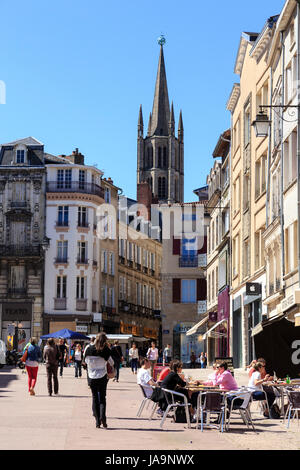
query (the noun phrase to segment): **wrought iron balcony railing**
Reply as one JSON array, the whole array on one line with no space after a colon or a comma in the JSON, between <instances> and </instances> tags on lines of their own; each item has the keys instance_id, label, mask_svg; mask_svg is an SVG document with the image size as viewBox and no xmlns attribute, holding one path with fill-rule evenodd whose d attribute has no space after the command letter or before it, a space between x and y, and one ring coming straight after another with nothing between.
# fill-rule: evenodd
<instances>
[{"instance_id":1,"label":"wrought iron balcony railing","mask_svg":"<svg viewBox=\"0 0 300 470\"><path fill-rule=\"evenodd\" d=\"M47 183L46 188L47 192L76 192L96 195L104 199L104 189L99 186L93 183L89 183L76 181L69 181L71 182L66 181L60 182L62 181L51 181Z\"/></svg>"}]
</instances>

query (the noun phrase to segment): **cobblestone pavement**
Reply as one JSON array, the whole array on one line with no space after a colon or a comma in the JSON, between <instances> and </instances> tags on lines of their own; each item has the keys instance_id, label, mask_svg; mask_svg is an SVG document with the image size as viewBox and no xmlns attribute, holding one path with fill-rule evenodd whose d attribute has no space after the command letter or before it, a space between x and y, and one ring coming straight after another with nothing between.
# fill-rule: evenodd
<instances>
[{"instance_id":1,"label":"cobblestone pavement","mask_svg":"<svg viewBox=\"0 0 300 470\"><path fill-rule=\"evenodd\" d=\"M129 369L121 369L119 383L110 381L108 385L107 402L108 430L96 429L91 409L91 394L87 384L85 370L82 378L74 378L74 368L64 368L64 377L59 380L59 396L48 397L45 366L40 365L35 396L29 396L27 389L27 375L18 369L6 367L0 370L0 449L5 450L26 449L45 450L156 450L243 450L250 449L295 450L300 448L300 429L295 422L288 431L281 420L264 420L256 404L251 405L257 434L247 428L239 418L234 419L231 432L221 434L217 429L196 430L194 424L192 429L188 430L185 424L175 423L171 419L167 419L163 429L159 428L160 418L156 417L151 421L149 420L150 410L145 410L141 418L136 417L137 411L142 399L141 391L136 384L136 378ZM185 373L199 378L206 377L210 371L192 370ZM235 374L239 384L244 385L247 381L245 372L241 371Z\"/></svg>"}]
</instances>

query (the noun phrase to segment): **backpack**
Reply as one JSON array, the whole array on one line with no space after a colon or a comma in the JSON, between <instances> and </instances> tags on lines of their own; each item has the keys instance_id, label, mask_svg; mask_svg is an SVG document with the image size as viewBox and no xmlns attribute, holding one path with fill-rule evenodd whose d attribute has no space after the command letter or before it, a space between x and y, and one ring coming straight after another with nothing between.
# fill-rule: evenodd
<instances>
[{"instance_id":1,"label":"backpack","mask_svg":"<svg viewBox=\"0 0 300 470\"><path fill-rule=\"evenodd\" d=\"M177 407L175 413L175 422L178 423L187 423L186 414L185 408L183 407Z\"/></svg>"},{"instance_id":2,"label":"backpack","mask_svg":"<svg viewBox=\"0 0 300 470\"><path fill-rule=\"evenodd\" d=\"M281 415L280 410L277 404L276 403L272 405L270 409L270 418L273 419L280 419Z\"/></svg>"}]
</instances>

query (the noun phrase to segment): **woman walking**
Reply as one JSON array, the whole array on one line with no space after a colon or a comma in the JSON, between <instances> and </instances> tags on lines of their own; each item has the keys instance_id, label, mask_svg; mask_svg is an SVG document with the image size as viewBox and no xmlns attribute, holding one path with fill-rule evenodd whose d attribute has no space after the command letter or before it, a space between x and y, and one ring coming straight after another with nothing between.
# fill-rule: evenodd
<instances>
[{"instance_id":1,"label":"woman walking","mask_svg":"<svg viewBox=\"0 0 300 470\"><path fill-rule=\"evenodd\" d=\"M47 344L44 349L44 359L46 364L47 378L47 382L48 392L49 396L52 396L52 392L54 388L54 394L58 396L58 387L59 389L58 380L58 369L60 354L58 347L57 347L53 338L47 339ZM52 385L52 380L53 382L53 388Z\"/></svg>"},{"instance_id":2,"label":"woman walking","mask_svg":"<svg viewBox=\"0 0 300 470\"><path fill-rule=\"evenodd\" d=\"M133 343L132 346L129 351L129 358L131 362L131 366L132 372L133 374L137 374L138 364L139 357L139 353L135 343Z\"/></svg>"},{"instance_id":3,"label":"woman walking","mask_svg":"<svg viewBox=\"0 0 300 470\"><path fill-rule=\"evenodd\" d=\"M107 429L106 412L106 393L108 380L107 373L107 361L113 368L114 362L111 356L111 351L107 343L107 338L104 332L98 334L94 343L87 348L84 359L86 364L87 364L90 381L90 386L92 393L93 400L92 405L93 414L96 420L96 427L99 429L102 423L103 428Z\"/></svg>"},{"instance_id":4,"label":"woman walking","mask_svg":"<svg viewBox=\"0 0 300 470\"><path fill-rule=\"evenodd\" d=\"M74 356L75 374L75 378L81 377L82 375L82 363L83 355L81 345L78 343L75 348L74 352Z\"/></svg>"},{"instance_id":5,"label":"woman walking","mask_svg":"<svg viewBox=\"0 0 300 470\"><path fill-rule=\"evenodd\" d=\"M34 389L36 384L38 371L39 361L42 357L40 348L37 344L37 338L33 337L30 340L30 345L25 348L27 351L27 358L25 364L26 369L28 376L28 388L30 395L35 395Z\"/></svg>"}]
</instances>

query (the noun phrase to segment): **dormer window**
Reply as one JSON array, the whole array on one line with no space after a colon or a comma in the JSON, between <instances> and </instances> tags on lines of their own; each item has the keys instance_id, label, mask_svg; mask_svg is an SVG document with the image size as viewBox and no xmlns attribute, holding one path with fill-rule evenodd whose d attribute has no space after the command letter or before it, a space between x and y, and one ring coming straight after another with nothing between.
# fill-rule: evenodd
<instances>
[{"instance_id":1,"label":"dormer window","mask_svg":"<svg viewBox=\"0 0 300 470\"><path fill-rule=\"evenodd\" d=\"M16 163L19 164L24 164L25 162L25 150L23 149L17 149L16 152Z\"/></svg>"}]
</instances>

